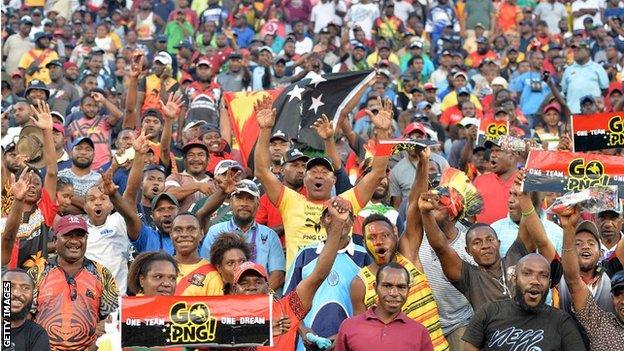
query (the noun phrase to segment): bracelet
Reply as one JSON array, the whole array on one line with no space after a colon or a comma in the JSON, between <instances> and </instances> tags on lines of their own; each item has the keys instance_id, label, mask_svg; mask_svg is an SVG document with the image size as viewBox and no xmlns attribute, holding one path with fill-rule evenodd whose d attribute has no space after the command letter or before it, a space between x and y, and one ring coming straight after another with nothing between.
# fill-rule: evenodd
<instances>
[{"instance_id":1,"label":"bracelet","mask_svg":"<svg viewBox=\"0 0 624 351\"><path fill-rule=\"evenodd\" d=\"M526 212L521 212L521 216L524 217L528 217L533 214L535 213L535 207L533 207L530 211Z\"/></svg>"},{"instance_id":2,"label":"bracelet","mask_svg":"<svg viewBox=\"0 0 624 351\"><path fill-rule=\"evenodd\" d=\"M562 252L570 252L575 251L575 248L568 248L566 249L562 249Z\"/></svg>"}]
</instances>

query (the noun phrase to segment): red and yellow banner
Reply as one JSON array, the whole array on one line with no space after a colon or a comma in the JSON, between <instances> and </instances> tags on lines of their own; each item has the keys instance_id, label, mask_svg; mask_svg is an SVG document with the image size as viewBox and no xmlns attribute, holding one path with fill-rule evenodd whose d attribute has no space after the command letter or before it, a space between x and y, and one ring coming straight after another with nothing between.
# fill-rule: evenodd
<instances>
[{"instance_id":1,"label":"red and yellow banner","mask_svg":"<svg viewBox=\"0 0 624 351\"><path fill-rule=\"evenodd\" d=\"M624 147L624 111L601 113L586 115L573 115L571 121L571 127L573 135L573 151L589 151L618 148Z\"/></svg>"},{"instance_id":2,"label":"red and yellow banner","mask_svg":"<svg viewBox=\"0 0 624 351\"><path fill-rule=\"evenodd\" d=\"M479 128L477 134L477 140L476 147L483 147L486 141L491 140L495 140L501 137L509 134L509 121L499 121L492 119L485 120L481 119L479 124Z\"/></svg>"},{"instance_id":3,"label":"red and yellow banner","mask_svg":"<svg viewBox=\"0 0 624 351\"><path fill-rule=\"evenodd\" d=\"M374 156L388 156L404 151L413 151L418 152L424 149L428 146L436 145L439 143L422 139L420 140L404 138L397 138L399 139L375 140L371 139L365 147L367 151Z\"/></svg>"},{"instance_id":4,"label":"red and yellow banner","mask_svg":"<svg viewBox=\"0 0 624 351\"><path fill-rule=\"evenodd\" d=\"M255 103L266 96L270 96L274 99L281 93L282 89L248 92L225 92L223 95L228 113L233 133L241 153L244 166L247 166L248 159L252 154L256 141L259 135L259 127L255 117L254 106Z\"/></svg>"},{"instance_id":5,"label":"red and yellow banner","mask_svg":"<svg viewBox=\"0 0 624 351\"><path fill-rule=\"evenodd\" d=\"M526 165L526 176L523 186L523 191L533 191L563 193L572 192L577 192L590 187L612 185L618 186L620 198L624 197L624 157L557 151L532 150L529 154Z\"/></svg>"},{"instance_id":6,"label":"red and yellow banner","mask_svg":"<svg viewBox=\"0 0 624 351\"><path fill-rule=\"evenodd\" d=\"M127 297L122 298L121 318L122 326L122 347L167 347L194 346L198 347L237 346L241 347L272 346L271 309L272 295L232 295L228 296L193 297L175 296Z\"/></svg>"}]
</instances>

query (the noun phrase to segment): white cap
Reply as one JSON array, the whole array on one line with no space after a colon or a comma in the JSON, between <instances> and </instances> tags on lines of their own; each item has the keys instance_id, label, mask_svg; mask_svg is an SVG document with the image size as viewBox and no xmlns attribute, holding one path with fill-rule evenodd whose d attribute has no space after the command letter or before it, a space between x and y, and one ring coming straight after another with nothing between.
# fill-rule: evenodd
<instances>
[{"instance_id":1,"label":"white cap","mask_svg":"<svg viewBox=\"0 0 624 351\"><path fill-rule=\"evenodd\" d=\"M263 51L268 51L272 56L273 54L273 49L272 51L271 47L267 46L264 46L260 47L258 51L259 53Z\"/></svg>"},{"instance_id":2,"label":"white cap","mask_svg":"<svg viewBox=\"0 0 624 351\"><path fill-rule=\"evenodd\" d=\"M479 120L476 118L467 117L463 117L458 123L458 125L463 125L461 126L466 127L470 125L477 125L479 124Z\"/></svg>"},{"instance_id":3,"label":"white cap","mask_svg":"<svg viewBox=\"0 0 624 351\"><path fill-rule=\"evenodd\" d=\"M154 58L154 62L159 62L163 64L164 65L168 65L172 64L172 59L170 55L166 52L164 51L160 51Z\"/></svg>"},{"instance_id":4,"label":"white cap","mask_svg":"<svg viewBox=\"0 0 624 351\"><path fill-rule=\"evenodd\" d=\"M492 80L491 85L500 85L505 89L509 88L508 87L508 83L505 78L498 76Z\"/></svg>"}]
</instances>

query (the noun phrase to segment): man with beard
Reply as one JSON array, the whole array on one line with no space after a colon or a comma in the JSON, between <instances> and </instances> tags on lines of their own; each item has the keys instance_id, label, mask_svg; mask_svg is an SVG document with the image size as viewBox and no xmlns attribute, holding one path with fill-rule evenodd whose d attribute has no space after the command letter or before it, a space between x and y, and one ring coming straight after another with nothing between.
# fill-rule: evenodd
<instances>
[{"instance_id":1,"label":"man with beard","mask_svg":"<svg viewBox=\"0 0 624 351\"><path fill-rule=\"evenodd\" d=\"M83 33L80 44L75 47L72 51L69 61L73 63L78 67L82 67L85 59L91 54L93 48L96 47L95 41L96 35L96 31L94 26L86 26Z\"/></svg>"},{"instance_id":2,"label":"man with beard","mask_svg":"<svg viewBox=\"0 0 624 351\"><path fill-rule=\"evenodd\" d=\"M35 47L33 48L23 55L19 62L18 67L26 73L26 84L33 80L38 80L42 81L46 84L50 84L49 70L45 67L49 62L59 59L57 52L49 48L51 35L43 32L35 33L34 39Z\"/></svg>"},{"instance_id":3,"label":"man with beard","mask_svg":"<svg viewBox=\"0 0 624 351\"><path fill-rule=\"evenodd\" d=\"M88 190L96 185L101 179L101 175L95 171L91 169L94 156L94 142L88 137L80 137L74 140L70 148L70 154L72 161L72 167L59 171L59 177L69 178L74 186L74 196L72 200L73 207L71 213L76 214L80 214L84 213L84 203L86 194Z\"/></svg>"},{"instance_id":4,"label":"man with beard","mask_svg":"<svg viewBox=\"0 0 624 351\"><path fill-rule=\"evenodd\" d=\"M284 164L282 165L280 174L283 185L303 195L306 193L305 188L303 185L303 180L305 172L306 164L310 158L298 149L294 148L289 150L284 157ZM271 228L279 235L282 240L282 245L284 242L284 228L282 218L278 208L270 202L269 196L265 193L260 197L259 204L259 208L256 214L256 219L257 223L265 225Z\"/></svg>"},{"instance_id":5,"label":"man with beard","mask_svg":"<svg viewBox=\"0 0 624 351\"><path fill-rule=\"evenodd\" d=\"M228 67L227 71L220 73L217 77L217 82L221 87L224 92L230 91L237 92L245 89L251 84L251 75L245 63L244 65L242 55L238 53L231 53L228 57Z\"/></svg>"},{"instance_id":6,"label":"man with beard","mask_svg":"<svg viewBox=\"0 0 624 351\"><path fill-rule=\"evenodd\" d=\"M621 258L624 251L624 241L620 241L616 250L615 261L620 257L619 272L611 276L611 303L614 313L605 311L589 289L592 289L585 281L581 268L585 264L578 258L588 256L582 255L583 251L578 252L579 248L577 234L578 228L583 225L578 209L572 208L559 215L564 232L564 236L562 262L565 280L571 296L572 306L572 311L579 323L583 327L589 338L591 350L613 350L619 346L624 337L624 274L621 270ZM613 272L612 267L607 266L607 272Z\"/></svg>"},{"instance_id":7,"label":"man with beard","mask_svg":"<svg viewBox=\"0 0 624 351\"><path fill-rule=\"evenodd\" d=\"M367 217L362 225L366 249L372 258L372 263L361 269L356 277L351 282L350 294L354 315L362 314L376 302L379 297L375 288L380 267L391 262L395 262L402 266L408 271L410 278L408 297L406 303L402 305L402 309L410 319L414 320L426 326L435 350L449 350L449 345L444 337L440 322L437 305L424 272L419 253L419 248L423 238L421 221L416 202L420 194L426 191L427 185L428 161L419 161L429 157L429 151L422 151L417 154L418 165L413 180L413 185L408 195L408 203L406 227L400 239L396 228L387 217L375 213Z\"/></svg>"},{"instance_id":8,"label":"man with beard","mask_svg":"<svg viewBox=\"0 0 624 351\"><path fill-rule=\"evenodd\" d=\"M80 217L69 215L61 218L54 227L54 236L58 256L48 260L42 265L31 268L27 273L36 281L33 299L34 321L42 326L47 331L50 338L50 345L53 350L86 350L93 347L100 332L100 324L118 308L119 293L113 276L109 270L100 264L85 257L88 229L86 221Z\"/></svg>"},{"instance_id":9,"label":"man with beard","mask_svg":"<svg viewBox=\"0 0 624 351\"><path fill-rule=\"evenodd\" d=\"M335 73L339 72L356 71L368 69L369 67L366 61L366 57L367 53L366 48L363 44L359 42L354 42L352 47L352 51L343 62L335 65L332 70Z\"/></svg>"},{"instance_id":10,"label":"man with beard","mask_svg":"<svg viewBox=\"0 0 624 351\"><path fill-rule=\"evenodd\" d=\"M320 203L330 198L332 190L336 182L333 165L327 158L319 157L309 160L306 165L306 172L304 176L304 184L308 194L304 196L289 188L284 186L270 170L269 140L276 118L276 112L273 108L271 98L265 98L256 104L255 109L261 132L257 144L254 156L255 174L262 183L271 202L279 208L284 224L286 240L287 264L287 270L301 248L324 239L325 233L320 224L322 207ZM341 194L342 198L346 199L350 202L356 213L369 201L378 183L383 179L389 156L373 158L372 171L368 174L352 189ZM380 139L389 137L392 124L392 103L386 99L381 110L376 114L366 111L375 126L376 136ZM382 106L381 97L378 104Z\"/></svg>"},{"instance_id":11,"label":"man with beard","mask_svg":"<svg viewBox=\"0 0 624 351\"><path fill-rule=\"evenodd\" d=\"M62 67L63 69L66 81L72 85L72 86L78 90L79 96L82 92L82 91L78 83L78 79L79 73L78 66L73 62L65 62ZM64 112L66 111L61 111Z\"/></svg>"},{"instance_id":12,"label":"man with beard","mask_svg":"<svg viewBox=\"0 0 624 351\"><path fill-rule=\"evenodd\" d=\"M168 95L178 90L179 86L178 82L172 77L172 57L166 51L160 51L154 58L152 66L152 74L148 75L138 82L136 99L138 103L139 111L143 112L147 109L151 108L160 109L161 103L166 101Z\"/></svg>"},{"instance_id":13,"label":"man with beard","mask_svg":"<svg viewBox=\"0 0 624 351\"><path fill-rule=\"evenodd\" d=\"M212 81L213 72L210 66L210 61L204 57L197 62L197 67L195 71L196 75L196 80L188 87L186 92L190 103L186 117L186 123L197 120L202 120L212 124L219 125L219 112L218 103L221 93L220 86Z\"/></svg>"},{"instance_id":14,"label":"man with beard","mask_svg":"<svg viewBox=\"0 0 624 351\"><path fill-rule=\"evenodd\" d=\"M444 274L450 283L466 297L475 311L488 302L508 299L512 298L513 285L509 276L520 259L536 249L551 263L552 273L551 282L558 282L560 278L560 266L553 244L549 241L528 193L518 193L522 215L516 240L509 249L504 257L500 257L499 250L500 242L495 231L488 224L478 223L471 226L466 233L466 252L475 260L476 266L462 258L451 246L443 230L437 220L443 210L454 216L458 208L462 211L461 196L455 189L449 187L448 191L433 190L421 195L418 205L422 214L423 226L429 243L439 259ZM518 176L514 179L519 186L524 177Z\"/></svg>"},{"instance_id":15,"label":"man with beard","mask_svg":"<svg viewBox=\"0 0 624 351\"><path fill-rule=\"evenodd\" d=\"M77 112L81 116L69 123L68 121L67 133L73 141L81 137L88 137L93 141L94 147L94 159L93 157L91 168L95 170L99 169L110 161L111 153L111 146L112 130L116 125L118 120L123 117L123 113L110 101L104 95L102 91L94 90L82 97L81 102L81 112ZM110 114L101 114L105 109Z\"/></svg>"},{"instance_id":16,"label":"man with beard","mask_svg":"<svg viewBox=\"0 0 624 351\"><path fill-rule=\"evenodd\" d=\"M285 272L285 259L282 246L278 236L270 227L255 223L255 216L257 211L260 194L259 190L255 183L250 180L244 179L236 184L236 188L231 194L229 203L233 214L231 220L212 225L203 241L201 249L202 257L211 260L210 253L212 245L219 235L226 232L239 234L251 247L251 261L258 264L262 265L269 274L269 285L272 290L277 290L283 285Z\"/></svg>"},{"instance_id":17,"label":"man with beard","mask_svg":"<svg viewBox=\"0 0 624 351\"><path fill-rule=\"evenodd\" d=\"M14 198L8 217L0 219L1 247L1 266L8 265L9 269L19 267L28 268L42 264L47 256L49 233L57 211L57 207L55 203L57 176L57 167L55 153L44 151L42 156L45 160L47 171L45 178L41 178L39 174L32 169L24 167L18 181L11 185L10 191ZM36 127L43 131L43 150L53 150L52 119L47 104L40 103L37 108L33 108L33 112L38 119L33 121Z\"/></svg>"},{"instance_id":18,"label":"man with beard","mask_svg":"<svg viewBox=\"0 0 624 351\"><path fill-rule=\"evenodd\" d=\"M270 137L269 151L271 158L271 170L274 174L278 175L282 173L282 168L284 161L285 156L291 145L289 136L280 130L278 130Z\"/></svg>"},{"instance_id":19,"label":"man with beard","mask_svg":"<svg viewBox=\"0 0 624 351\"><path fill-rule=\"evenodd\" d=\"M607 259L616 249L617 245L622 239L622 225L624 221L619 213L613 210L598 212L596 223L600 231L600 248L602 252L602 258Z\"/></svg>"},{"instance_id":20,"label":"man with beard","mask_svg":"<svg viewBox=\"0 0 624 351\"><path fill-rule=\"evenodd\" d=\"M478 310L468 326L463 338L466 342L464 350L471 351L486 349L506 350L529 349L554 350L586 350L582 338L572 317L568 314L545 304L545 299L547 295L550 283L550 269L548 261L541 255L533 253L524 257L518 261L515 272L512 276L511 283L515 285L515 292L514 299L487 303ZM522 334L521 338L515 337Z\"/></svg>"},{"instance_id":21,"label":"man with beard","mask_svg":"<svg viewBox=\"0 0 624 351\"><path fill-rule=\"evenodd\" d=\"M197 141L191 141L183 147L184 159L184 171L180 173L170 175L165 182L165 190L180 203L180 211L188 211L192 204L204 197L209 196L214 191L214 184L212 178L206 174L206 170L208 163L208 148L204 143Z\"/></svg>"},{"instance_id":22,"label":"man with beard","mask_svg":"<svg viewBox=\"0 0 624 351\"><path fill-rule=\"evenodd\" d=\"M48 336L45 330L40 326L28 318L33 298L34 283L31 277L23 269L14 269L2 273L2 282L10 282L11 286L11 298L10 315L9 319L11 324L11 345L4 350L13 351L49 351L50 349Z\"/></svg>"},{"instance_id":23,"label":"man with beard","mask_svg":"<svg viewBox=\"0 0 624 351\"><path fill-rule=\"evenodd\" d=\"M325 201L322 205L321 222L327 233L327 239L312 272L295 287L292 291L273 303L273 316L289 317L287 323L281 318L273 329L276 334L273 341L275 347L259 347L258 350L294 350L299 324L306 316L312 307L313 299L318 289L330 273L342 240L348 237L353 215L352 208L348 201L337 196ZM241 295L269 294L268 274L261 265L250 262L246 262L239 266L234 275L232 290L234 294Z\"/></svg>"},{"instance_id":24,"label":"man with beard","mask_svg":"<svg viewBox=\"0 0 624 351\"><path fill-rule=\"evenodd\" d=\"M402 266L394 261L380 267L376 277L375 291L379 297L377 304L358 316L347 319L341 326L337 338L335 350L340 351L360 351L378 349L403 349L429 351L434 350L428 331L423 325L412 320L403 312L402 308L407 300L410 283L410 276L408 271Z\"/></svg>"}]
</instances>

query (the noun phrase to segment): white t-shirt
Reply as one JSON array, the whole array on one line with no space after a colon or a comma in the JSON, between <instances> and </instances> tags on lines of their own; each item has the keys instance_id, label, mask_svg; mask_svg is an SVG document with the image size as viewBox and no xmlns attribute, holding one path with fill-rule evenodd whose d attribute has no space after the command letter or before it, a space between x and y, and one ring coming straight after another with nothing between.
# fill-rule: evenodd
<instances>
[{"instance_id":1,"label":"white t-shirt","mask_svg":"<svg viewBox=\"0 0 624 351\"><path fill-rule=\"evenodd\" d=\"M584 15L579 17L575 17L573 21L573 30L580 30L584 29L583 23L584 19L588 17L593 17L593 25L600 25L602 24L601 20L600 9L604 7L604 1L598 0L577 0L572 3L572 13L582 9L595 9L599 11L593 16L589 15Z\"/></svg>"},{"instance_id":2,"label":"white t-shirt","mask_svg":"<svg viewBox=\"0 0 624 351\"><path fill-rule=\"evenodd\" d=\"M372 35L372 29L374 22L380 15L380 13L378 5L372 3L366 4L360 4L353 5L347 14L348 20L353 22L352 29L356 24L359 25L364 32L367 39L371 39Z\"/></svg>"},{"instance_id":3,"label":"white t-shirt","mask_svg":"<svg viewBox=\"0 0 624 351\"><path fill-rule=\"evenodd\" d=\"M109 269L114 276L121 295L126 295L128 268L128 262L130 255L130 242L127 233L127 228L124 218L117 212L108 216L105 223L100 226L96 226L87 221L88 226L87 249L85 255L88 259L96 261Z\"/></svg>"},{"instance_id":4,"label":"white t-shirt","mask_svg":"<svg viewBox=\"0 0 624 351\"><path fill-rule=\"evenodd\" d=\"M416 11L415 10L414 6L406 1L395 1L394 4L394 15L400 19L405 23L407 22L409 15L409 13Z\"/></svg>"},{"instance_id":5,"label":"white t-shirt","mask_svg":"<svg viewBox=\"0 0 624 351\"><path fill-rule=\"evenodd\" d=\"M325 28L328 24L334 20L336 7L334 1L329 1L326 3L322 3L320 0L312 9L310 17L310 21L315 23L313 29L314 33L319 33L321 29Z\"/></svg>"},{"instance_id":6,"label":"white t-shirt","mask_svg":"<svg viewBox=\"0 0 624 351\"><path fill-rule=\"evenodd\" d=\"M295 53L299 55L303 55L307 53L312 52L314 45L313 40L308 37L303 37L305 38L301 41L296 41L295 44Z\"/></svg>"}]
</instances>

